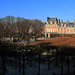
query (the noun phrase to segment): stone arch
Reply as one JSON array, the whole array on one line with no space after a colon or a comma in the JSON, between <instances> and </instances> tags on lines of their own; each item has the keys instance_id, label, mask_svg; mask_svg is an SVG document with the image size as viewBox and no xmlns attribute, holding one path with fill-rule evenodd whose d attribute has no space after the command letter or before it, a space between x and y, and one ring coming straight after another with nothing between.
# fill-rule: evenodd
<instances>
[{"instance_id":1,"label":"stone arch","mask_svg":"<svg viewBox=\"0 0 75 75\"><path fill-rule=\"evenodd\" d=\"M47 39L48 38L48 34L46 34Z\"/></svg>"}]
</instances>

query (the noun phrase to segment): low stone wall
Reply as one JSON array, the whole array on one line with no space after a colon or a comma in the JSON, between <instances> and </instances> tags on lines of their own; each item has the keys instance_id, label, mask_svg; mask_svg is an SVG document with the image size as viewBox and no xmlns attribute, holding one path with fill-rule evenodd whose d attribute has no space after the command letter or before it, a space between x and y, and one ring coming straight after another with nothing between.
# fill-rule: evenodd
<instances>
[{"instance_id":1,"label":"low stone wall","mask_svg":"<svg viewBox=\"0 0 75 75\"><path fill-rule=\"evenodd\" d=\"M46 38L44 38L37 38L37 40L42 40Z\"/></svg>"}]
</instances>

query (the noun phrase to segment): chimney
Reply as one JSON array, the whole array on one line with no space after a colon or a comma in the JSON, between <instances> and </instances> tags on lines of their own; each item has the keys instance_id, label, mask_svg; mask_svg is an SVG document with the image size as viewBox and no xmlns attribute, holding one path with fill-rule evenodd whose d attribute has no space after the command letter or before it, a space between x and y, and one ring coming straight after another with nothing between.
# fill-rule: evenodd
<instances>
[{"instance_id":1,"label":"chimney","mask_svg":"<svg viewBox=\"0 0 75 75\"><path fill-rule=\"evenodd\" d=\"M63 20L61 20L61 23L63 23Z\"/></svg>"},{"instance_id":2,"label":"chimney","mask_svg":"<svg viewBox=\"0 0 75 75\"><path fill-rule=\"evenodd\" d=\"M58 25L60 23L60 19L58 19Z\"/></svg>"},{"instance_id":3,"label":"chimney","mask_svg":"<svg viewBox=\"0 0 75 75\"><path fill-rule=\"evenodd\" d=\"M47 19L47 25L48 23L50 18L48 16Z\"/></svg>"},{"instance_id":4,"label":"chimney","mask_svg":"<svg viewBox=\"0 0 75 75\"><path fill-rule=\"evenodd\" d=\"M56 16L55 18L54 16L55 20L57 20Z\"/></svg>"},{"instance_id":5,"label":"chimney","mask_svg":"<svg viewBox=\"0 0 75 75\"><path fill-rule=\"evenodd\" d=\"M75 23L75 20L73 20L73 23Z\"/></svg>"},{"instance_id":6,"label":"chimney","mask_svg":"<svg viewBox=\"0 0 75 75\"><path fill-rule=\"evenodd\" d=\"M65 21L68 23L69 23L69 20Z\"/></svg>"}]
</instances>

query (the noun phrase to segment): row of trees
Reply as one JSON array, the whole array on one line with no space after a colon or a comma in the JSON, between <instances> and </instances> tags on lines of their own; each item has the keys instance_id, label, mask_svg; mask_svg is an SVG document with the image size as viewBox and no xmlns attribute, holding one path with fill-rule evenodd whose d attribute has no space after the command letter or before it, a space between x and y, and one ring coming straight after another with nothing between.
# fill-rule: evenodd
<instances>
[{"instance_id":1,"label":"row of trees","mask_svg":"<svg viewBox=\"0 0 75 75\"><path fill-rule=\"evenodd\" d=\"M21 72L21 67L22 69L21 64L21 60L23 63L23 75L25 74L24 70L25 71L26 64L30 65L31 68L33 64L34 66L33 62L34 63L38 62L38 75L40 75L40 71L41 73L40 68L41 68L40 64L43 62L44 64L44 62L48 62L48 67L47 65L48 69L48 70L52 69L51 65L53 65L60 68L61 70L60 69L58 73L60 73L60 75L64 75L64 73L70 73L71 70L69 69L74 69L75 65L74 62L75 64L75 48L63 46L50 46L50 43L43 43L38 45L32 46L23 46L19 47L21 46L16 46L14 45L1 42L0 43L0 47L1 45L0 50L0 55L3 60L3 67L2 65L3 69L2 68L3 72L3 75L6 75L4 74L5 68L4 70L5 60L6 56L7 58L10 57L8 58L13 57L14 57L14 63L15 61L14 65L16 66L17 58L19 61L19 66L18 64L19 68L19 72ZM47 52L47 57L45 58L46 57L41 57L41 53L44 53L42 52ZM66 67L67 68L67 72L63 72L66 70L64 68ZM54 73L53 71L53 75L56 75L55 71ZM53 53L51 53L51 50L55 52ZM39 57L36 56L37 54L38 56ZM50 59L53 58L52 60ZM26 62L28 63L25 63ZM73 67L70 67L71 66ZM61 74L60 72L61 71Z\"/></svg>"},{"instance_id":2,"label":"row of trees","mask_svg":"<svg viewBox=\"0 0 75 75\"><path fill-rule=\"evenodd\" d=\"M14 37L15 36L19 38L23 38L28 37L26 38L33 36L33 34L36 38L38 35L42 35L43 33L44 27L44 23L39 20L35 19L36 20L31 20L20 17L8 16L4 17L6 18L1 18L0 21L0 37Z\"/></svg>"}]
</instances>

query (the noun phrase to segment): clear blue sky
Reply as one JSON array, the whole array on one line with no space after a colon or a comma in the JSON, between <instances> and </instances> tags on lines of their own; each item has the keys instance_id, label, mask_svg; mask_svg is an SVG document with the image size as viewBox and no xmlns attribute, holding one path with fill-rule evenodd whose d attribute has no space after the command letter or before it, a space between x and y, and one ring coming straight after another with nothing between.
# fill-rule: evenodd
<instances>
[{"instance_id":1,"label":"clear blue sky","mask_svg":"<svg viewBox=\"0 0 75 75\"><path fill-rule=\"evenodd\" d=\"M26 18L27 19L38 19L42 21L46 21L46 17L57 17L58 19L62 19L64 21L68 20L72 22L75 18L75 0L0 0L0 18L10 15L10 16L14 16L17 17L17 16Z\"/></svg>"}]
</instances>

